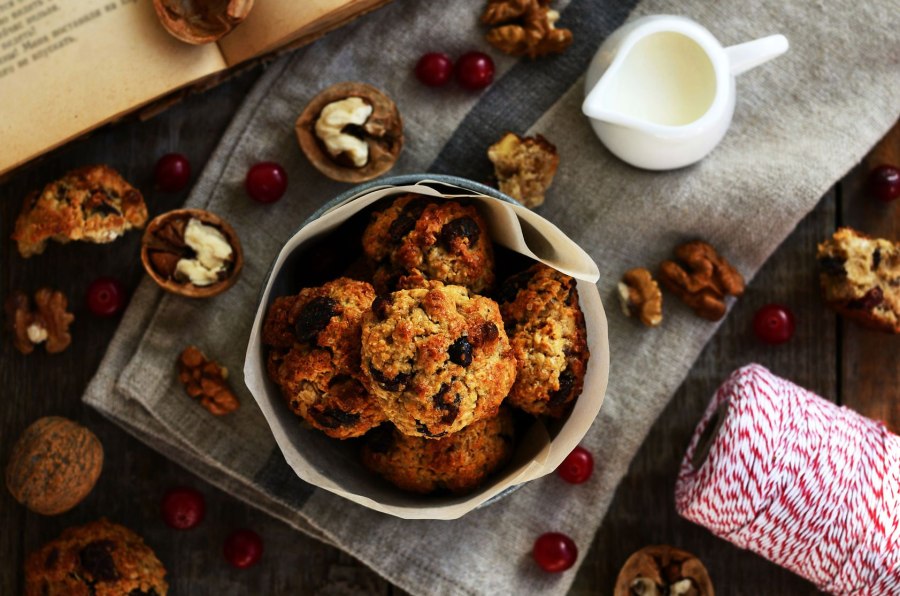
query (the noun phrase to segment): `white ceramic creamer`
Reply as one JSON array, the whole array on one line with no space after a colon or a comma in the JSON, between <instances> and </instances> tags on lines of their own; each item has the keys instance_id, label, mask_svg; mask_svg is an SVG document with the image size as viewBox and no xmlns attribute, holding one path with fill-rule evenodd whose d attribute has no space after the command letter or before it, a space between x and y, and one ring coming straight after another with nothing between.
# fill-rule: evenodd
<instances>
[{"instance_id":1,"label":"white ceramic creamer","mask_svg":"<svg viewBox=\"0 0 900 596\"><path fill-rule=\"evenodd\" d=\"M735 76L784 53L789 47L785 36L775 35L725 48L702 26L687 18L667 15L642 17L625 25L610 35L597 52L586 75L586 96L582 108L600 139L614 155L635 166L653 170L675 169L697 162L710 152L723 137L731 121L735 104Z\"/></svg>"}]
</instances>

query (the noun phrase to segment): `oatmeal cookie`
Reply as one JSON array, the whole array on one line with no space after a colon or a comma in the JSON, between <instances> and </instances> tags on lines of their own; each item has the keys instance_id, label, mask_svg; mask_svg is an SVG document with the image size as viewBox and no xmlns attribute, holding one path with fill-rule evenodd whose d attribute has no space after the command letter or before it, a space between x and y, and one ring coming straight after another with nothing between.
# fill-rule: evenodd
<instances>
[{"instance_id":1,"label":"oatmeal cookie","mask_svg":"<svg viewBox=\"0 0 900 596\"><path fill-rule=\"evenodd\" d=\"M44 252L48 238L64 243L74 239L95 243L109 243L132 228L142 228L147 218L147 209L141 193L127 182L113 169L105 165L96 165L82 168L69 172L62 178L48 184L39 192L35 191L26 197L22 210L17 219L12 237L17 242L19 252L24 258Z\"/></svg>"},{"instance_id":2,"label":"oatmeal cookie","mask_svg":"<svg viewBox=\"0 0 900 596\"><path fill-rule=\"evenodd\" d=\"M345 278L338 278L319 287L303 289L298 295L277 298L270 307L263 327L262 342L270 348L266 367L270 378L279 385L291 410L314 427L332 437L341 439L360 436L385 420L377 403L360 382L360 321L376 296L370 284Z\"/></svg>"},{"instance_id":3,"label":"oatmeal cookie","mask_svg":"<svg viewBox=\"0 0 900 596\"><path fill-rule=\"evenodd\" d=\"M363 447L362 458L364 465L403 490L420 493L429 493L443 489L456 493L464 493L475 489L491 474L507 462L513 453L514 442L514 426L509 408L501 407L498 415L475 423L458 432L439 439L429 439L404 435L392 428L379 429Z\"/></svg>"},{"instance_id":4,"label":"oatmeal cookie","mask_svg":"<svg viewBox=\"0 0 900 596\"><path fill-rule=\"evenodd\" d=\"M514 382L516 365L496 302L487 298L472 294L464 287L430 281L427 287L399 291L376 299L362 323L362 369L364 384L378 399L386 416L403 434L436 438L455 432L481 419L493 417Z\"/></svg>"},{"instance_id":5,"label":"oatmeal cookie","mask_svg":"<svg viewBox=\"0 0 900 596\"><path fill-rule=\"evenodd\" d=\"M494 261L492 244L485 223L474 206L441 199L432 199L409 193L397 199L385 210L375 214L363 235L363 250L376 267L374 285L381 294L403 286L397 282L408 276L440 281L444 283L464 286L475 292L484 292L492 286L494 281Z\"/></svg>"},{"instance_id":6,"label":"oatmeal cookie","mask_svg":"<svg viewBox=\"0 0 900 596\"><path fill-rule=\"evenodd\" d=\"M581 392L589 355L583 314L580 308L575 279L542 264L538 263L505 281L500 291L500 308L518 365L516 381L508 398L510 404L534 415L562 416Z\"/></svg>"},{"instance_id":7,"label":"oatmeal cookie","mask_svg":"<svg viewBox=\"0 0 900 596\"><path fill-rule=\"evenodd\" d=\"M820 278L827 304L840 314L865 326L896 334L900 332L900 244L883 239L872 238L846 227L840 229L829 239L818 245L817 257L821 271Z\"/></svg>"},{"instance_id":8,"label":"oatmeal cookie","mask_svg":"<svg viewBox=\"0 0 900 596\"><path fill-rule=\"evenodd\" d=\"M166 570L154 553L137 534L125 527L102 519L82 526L67 529L61 535L30 555L25 564L25 596L89 596L165 596L168 586L164 579Z\"/></svg>"}]
</instances>

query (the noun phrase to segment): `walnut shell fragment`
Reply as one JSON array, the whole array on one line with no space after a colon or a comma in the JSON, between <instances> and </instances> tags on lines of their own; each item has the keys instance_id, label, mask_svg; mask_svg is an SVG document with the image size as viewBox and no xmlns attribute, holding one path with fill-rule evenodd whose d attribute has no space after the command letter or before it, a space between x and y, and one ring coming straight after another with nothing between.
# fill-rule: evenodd
<instances>
[{"instance_id":1,"label":"walnut shell fragment","mask_svg":"<svg viewBox=\"0 0 900 596\"><path fill-rule=\"evenodd\" d=\"M705 566L692 554L677 548L665 545L656 545L646 547L632 554L623 566L617 578L614 590L614 596L660 596L664 594L672 596L714 596L714 589Z\"/></svg>"},{"instance_id":2,"label":"walnut shell fragment","mask_svg":"<svg viewBox=\"0 0 900 596\"><path fill-rule=\"evenodd\" d=\"M196 45L214 42L227 34L247 17L253 6L253 0L154 0L153 4L160 22L171 35L184 42Z\"/></svg>"},{"instance_id":3,"label":"walnut shell fragment","mask_svg":"<svg viewBox=\"0 0 900 596\"><path fill-rule=\"evenodd\" d=\"M180 209L163 213L150 221L142 238L141 261L148 275L163 289L169 292L192 298L205 298L217 295L227 290L235 284L242 269L244 260L242 247L238 235L228 223L213 213L197 209ZM218 231L231 248L231 255L214 281L201 285L189 278L180 277L177 271L179 261L197 258L197 251L186 241L186 231L193 220Z\"/></svg>"},{"instance_id":4,"label":"walnut shell fragment","mask_svg":"<svg viewBox=\"0 0 900 596\"><path fill-rule=\"evenodd\" d=\"M358 82L343 82L328 87L311 100L295 122L295 130L301 149L314 167L327 177L342 182L357 183L373 179L389 171L395 163L402 149L404 140L402 119L394 102L381 91L370 85ZM328 106L351 98L358 98L371 107L371 113L362 124L349 124L341 130L341 134L362 140L367 148L367 155L364 165L357 166L343 153L334 156L328 151L322 138L317 134L316 125L324 109Z\"/></svg>"}]
</instances>

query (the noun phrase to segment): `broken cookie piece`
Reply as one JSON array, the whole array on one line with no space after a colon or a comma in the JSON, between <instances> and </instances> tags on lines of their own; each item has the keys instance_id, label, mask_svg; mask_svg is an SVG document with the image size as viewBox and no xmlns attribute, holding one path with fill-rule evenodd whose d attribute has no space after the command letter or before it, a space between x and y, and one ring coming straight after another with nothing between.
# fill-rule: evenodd
<instances>
[{"instance_id":1,"label":"broken cookie piece","mask_svg":"<svg viewBox=\"0 0 900 596\"><path fill-rule=\"evenodd\" d=\"M36 345L44 343L47 353L58 353L63 351L71 344L71 336L67 330L74 320L74 315L67 311L67 298L62 292L44 288L35 292L33 309L27 297L23 292L17 291L10 295L4 303L8 329L12 332L14 345L19 352L26 355L32 353Z\"/></svg>"},{"instance_id":2,"label":"broken cookie piece","mask_svg":"<svg viewBox=\"0 0 900 596\"><path fill-rule=\"evenodd\" d=\"M26 258L43 252L49 239L64 243L75 240L97 243L110 243L130 229L143 227L147 217L147 209L141 193L127 182L113 169L105 165L94 165L71 171L61 178L48 184L39 192L35 191L26 198L16 222L12 237L17 243L20 255Z\"/></svg>"},{"instance_id":3,"label":"broken cookie piece","mask_svg":"<svg viewBox=\"0 0 900 596\"><path fill-rule=\"evenodd\" d=\"M872 238L848 227L837 229L832 237L818 245L817 258L820 268L820 281L824 291L826 303L838 313L867 327L895 334L900 333L900 244L884 239Z\"/></svg>"},{"instance_id":4,"label":"broken cookie piece","mask_svg":"<svg viewBox=\"0 0 900 596\"><path fill-rule=\"evenodd\" d=\"M166 213L155 218L148 227L142 242L142 261L148 274L165 290L190 297L209 297L225 291L235 283L243 263L241 244L235 232L224 220L206 210L184 209Z\"/></svg>"},{"instance_id":5,"label":"broken cookie piece","mask_svg":"<svg viewBox=\"0 0 900 596\"><path fill-rule=\"evenodd\" d=\"M516 56L527 56L531 58L561 53L571 45L573 39L571 30L565 29L556 29L555 24L561 16L558 12L549 8L550 0L489 0L481 19L482 24L494 26L486 36L488 42L502 52Z\"/></svg>"},{"instance_id":6,"label":"broken cookie piece","mask_svg":"<svg viewBox=\"0 0 900 596\"><path fill-rule=\"evenodd\" d=\"M488 149L488 157L493 163L500 190L516 199L528 208L536 208L544 203L546 190L551 185L559 163L559 158L555 146L539 134L534 137L522 137L509 131L496 143Z\"/></svg>"},{"instance_id":7,"label":"broken cookie piece","mask_svg":"<svg viewBox=\"0 0 900 596\"><path fill-rule=\"evenodd\" d=\"M675 294L699 316L708 320L719 321L726 313L726 297L743 295L745 285L742 275L709 244L701 241L691 241L677 247L675 251L676 260L665 261L660 265L659 278L664 287Z\"/></svg>"},{"instance_id":8,"label":"broken cookie piece","mask_svg":"<svg viewBox=\"0 0 900 596\"><path fill-rule=\"evenodd\" d=\"M346 182L360 182L372 179L390 170L396 161L403 146L403 131L402 120L394 102L379 90L367 84L355 82L345 82L328 87L310 102L295 122L295 131L302 150L313 166L331 179Z\"/></svg>"},{"instance_id":9,"label":"broken cookie piece","mask_svg":"<svg viewBox=\"0 0 900 596\"><path fill-rule=\"evenodd\" d=\"M654 327L659 325L662 321L662 307L663 301L661 292L657 283L653 278L651 273L646 268L634 268L626 272L618 286L618 291L623 311L626 316L637 316L645 326Z\"/></svg>"}]
</instances>

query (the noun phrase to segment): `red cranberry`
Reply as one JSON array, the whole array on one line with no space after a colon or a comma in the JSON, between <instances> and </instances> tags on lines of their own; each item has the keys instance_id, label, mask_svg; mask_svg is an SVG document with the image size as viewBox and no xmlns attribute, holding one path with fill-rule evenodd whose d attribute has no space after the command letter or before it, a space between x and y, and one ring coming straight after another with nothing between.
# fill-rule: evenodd
<instances>
[{"instance_id":1,"label":"red cranberry","mask_svg":"<svg viewBox=\"0 0 900 596\"><path fill-rule=\"evenodd\" d=\"M240 569L248 568L258 562L262 555L263 549L263 543L261 537L254 531L247 529L238 529L227 537L224 544L224 555L227 561L233 566Z\"/></svg>"},{"instance_id":2,"label":"red cranberry","mask_svg":"<svg viewBox=\"0 0 900 596\"><path fill-rule=\"evenodd\" d=\"M419 60L415 68L415 74L419 81L428 86L437 87L445 85L451 79L453 68L453 64L450 58L447 54L435 52L430 52L423 55Z\"/></svg>"},{"instance_id":3,"label":"red cranberry","mask_svg":"<svg viewBox=\"0 0 900 596\"><path fill-rule=\"evenodd\" d=\"M116 279L109 277L102 277L95 280L88 286L86 298L88 309L95 315L101 317L110 317L120 312L124 307L126 300L126 291L123 285Z\"/></svg>"},{"instance_id":4,"label":"red cranberry","mask_svg":"<svg viewBox=\"0 0 900 596\"><path fill-rule=\"evenodd\" d=\"M795 319L793 314L787 307L777 304L768 304L759 309L754 316L753 323L753 329L756 336L762 341L769 344L779 344L784 343L791 339L795 331Z\"/></svg>"},{"instance_id":5,"label":"red cranberry","mask_svg":"<svg viewBox=\"0 0 900 596\"><path fill-rule=\"evenodd\" d=\"M165 192L176 192L180 191L186 187L190 180L191 170L190 163L185 155L177 153L170 153L162 156L156 163L154 174L156 185L159 189Z\"/></svg>"},{"instance_id":6,"label":"red cranberry","mask_svg":"<svg viewBox=\"0 0 900 596\"><path fill-rule=\"evenodd\" d=\"M546 572L555 573L564 571L572 567L577 560L578 552L576 545L572 539L564 534L556 532L542 534L535 542L533 549L533 556L538 565Z\"/></svg>"},{"instance_id":7,"label":"red cranberry","mask_svg":"<svg viewBox=\"0 0 900 596\"><path fill-rule=\"evenodd\" d=\"M869 192L878 199L884 202L890 202L900 197L900 169L890 165L885 164L876 167L869 173L868 184Z\"/></svg>"},{"instance_id":8,"label":"red cranberry","mask_svg":"<svg viewBox=\"0 0 900 596\"><path fill-rule=\"evenodd\" d=\"M194 528L201 523L205 515L205 500L201 492L191 488L181 487L169 490L164 496L161 505L161 511L164 522L171 528L182 530Z\"/></svg>"},{"instance_id":9,"label":"red cranberry","mask_svg":"<svg viewBox=\"0 0 900 596\"><path fill-rule=\"evenodd\" d=\"M578 445L563 461L557 469L557 474L567 482L574 484L579 484L588 480L592 474L594 463L591 453L582 447Z\"/></svg>"},{"instance_id":10,"label":"red cranberry","mask_svg":"<svg viewBox=\"0 0 900 596\"><path fill-rule=\"evenodd\" d=\"M274 162L260 162L252 166L248 171L245 182L246 191L252 199L262 203L272 203L278 201L285 193L287 186L287 174L283 167Z\"/></svg>"},{"instance_id":11,"label":"red cranberry","mask_svg":"<svg viewBox=\"0 0 900 596\"><path fill-rule=\"evenodd\" d=\"M472 51L462 55L458 60L456 65L458 82L466 89L475 90L479 90L484 88L491 84L493 80L495 69L493 61L490 56L481 52Z\"/></svg>"}]
</instances>

